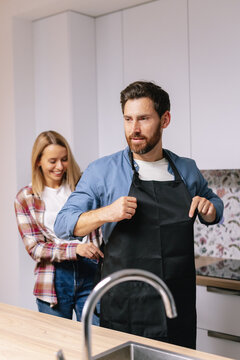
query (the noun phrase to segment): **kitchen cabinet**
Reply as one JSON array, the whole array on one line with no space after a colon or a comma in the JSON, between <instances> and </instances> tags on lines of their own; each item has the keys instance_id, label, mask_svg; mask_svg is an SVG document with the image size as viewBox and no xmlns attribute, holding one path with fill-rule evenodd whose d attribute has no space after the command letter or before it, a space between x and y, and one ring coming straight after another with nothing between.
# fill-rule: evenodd
<instances>
[{"instance_id":1,"label":"kitchen cabinet","mask_svg":"<svg viewBox=\"0 0 240 360\"><path fill-rule=\"evenodd\" d=\"M183 156L190 157L190 141L189 90L188 51L188 37L187 0L165 0L152 2L123 11L123 69L124 81L126 85L133 81L140 80L152 81L159 85L170 94L172 120L168 128L164 130L163 139L163 146Z\"/></svg>"},{"instance_id":2,"label":"kitchen cabinet","mask_svg":"<svg viewBox=\"0 0 240 360\"><path fill-rule=\"evenodd\" d=\"M126 146L123 127L123 119L120 106L120 93L129 83L139 80L152 81L161 86L170 94L172 119L168 128L164 131L163 146L172 150L182 156L190 157L190 121L189 110L190 106L189 97L188 45L187 24L187 0L163 0L149 3L97 18L96 23L96 37L98 110L99 132L99 155L102 156L118 150ZM106 137L106 128L113 136Z\"/></svg>"},{"instance_id":3,"label":"kitchen cabinet","mask_svg":"<svg viewBox=\"0 0 240 360\"><path fill-rule=\"evenodd\" d=\"M240 314L239 310L240 304L240 290L226 289L209 286L205 286L197 285L197 350L205 351L223 356L227 356L236 359L240 360Z\"/></svg>"},{"instance_id":4,"label":"kitchen cabinet","mask_svg":"<svg viewBox=\"0 0 240 360\"><path fill-rule=\"evenodd\" d=\"M208 352L230 357L234 359L240 359L240 354L239 343L227 340L214 337L210 336L208 331L206 330L198 329L197 334L197 349L202 351L206 351Z\"/></svg>"},{"instance_id":5,"label":"kitchen cabinet","mask_svg":"<svg viewBox=\"0 0 240 360\"><path fill-rule=\"evenodd\" d=\"M98 18L96 22L98 94L99 136L100 156L110 153L122 147L125 143L121 120L122 117L119 104L119 92L132 81L141 80L153 81L160 85L170 94L172 119L169 127L163 132L163 146L170 149L182 156L193 157L200 169L234 169L239 168L239 157L235 148L239 141L240 125L240 109L239 94L240 72L240 51L239 42L240 24L239 20L240 6L239 0L163 0L152 2ZM117 132L112 130L112 134L119 133L117 143L113 141L111 135L107 140L104 134L106 128L111 130L117 125Z\"/></svg>"},{"instance_id":6,"label":"kitchen cabinet","mask_svg":"<svg viewBox=\"0 0 240 360\"><path fill-rule=\"evenodd\" d=\"M200 169L234 169L239 168L240 164L238 148L240 128L240 108L239 93L240 71L240 51L239 42L240 24L239 20L240 0L203 0L199 1L189 0L189 52L190 66L189 70L190 78L191 113L191 132L192 156L196 161Z\"/></svg>"}]
</instances>

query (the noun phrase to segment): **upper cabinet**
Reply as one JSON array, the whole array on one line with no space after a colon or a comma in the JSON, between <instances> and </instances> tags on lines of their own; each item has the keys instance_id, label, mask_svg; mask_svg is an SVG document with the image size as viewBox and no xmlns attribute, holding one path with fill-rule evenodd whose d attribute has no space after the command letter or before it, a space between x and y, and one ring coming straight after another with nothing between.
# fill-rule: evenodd
<instances>
[{"instance_id":1,"label":"upper cabinet","mask_svg":"<svg viewBox=\"0 0 240 360\"><path fill-rule=\"evenodd\" d=\"M123 122L120 106L120 91L133 81L141 80L154 81L170 93L172 121L163 134L163 146L184 156L191 156L190 147L189 85L187 19L187 0L161 0L138 6L122 11L97 18L96 23L97 58L98 115L100 156L119 150L126 144L124 137ZM106 128L112 136L106 136Z\"/></svg>"},{"instance_id":2,"label":"upper cabinet","mask_svg":"<svg viewBox=\"0 0 240 360\"><path fill-rule=\"evenodd\" d=\"M98 110L99 146L101 156L122 148L125 144L122 116L120 106L120 91L131 82L138 80L154 81L170 94L172 122L163 134L163 146L183 156L192 157L200 169L223 169L240 168L240 159L238 147L240 135L240 48L239 44L240 24L240 0L158 0L101 17L96 19L97 65ZM106 128L113 136L106 136Z\"/></svg>"},{"instance_id":3,"label":"upper cabinet","mask_svg":"<svg viewBox=\"0 0 240 360\"><path fill-rule=\"evenodd\" d=\"M172 117L171 122L168 128L164 130L163 137L163 146L183 156L190 156L190 142L189 89L188 54L188 38L187 33L188 29L187 10L187 0L161 0L123 11L123 58L124 80L125 85L137 80L143 80L152 81L159 85L170 94L171 112Z\"/></svg>"},{"instance_id":4,"label":"upper cabinet","mask_svg":"<svg viewBox=\"0 0 240 360\"><path fill-rule=\"evenodd\" d=\"M239 88L240 80L240 48L239 44L240 24L239 18L240 10L240 0L189 0L189 32L190 78L191 122L192 155L201 169L228 169L240 167L240 153L239 149L240 135L240 92Z\"/></svg>"}]
</instances>

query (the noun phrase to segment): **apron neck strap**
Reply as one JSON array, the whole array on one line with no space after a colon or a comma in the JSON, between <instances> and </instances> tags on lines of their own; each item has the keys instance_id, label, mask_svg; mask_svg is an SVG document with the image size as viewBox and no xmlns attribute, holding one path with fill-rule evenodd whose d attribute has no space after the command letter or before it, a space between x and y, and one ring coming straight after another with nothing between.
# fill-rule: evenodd
<instances>
[{"instance_id":1,"label":"apron neck strap","mask_svg":"<svg viewBox=\"0 0 240 360\"><path fill-rule=\"evenodd\" d=\"M173 171L175 178L176 181L182 181L181 177L176 167L171 158L165 150L163 148L163 155L168 161ZM128 154L131 165L135 175L138 175L138 173L134 165L133 153L132 152L129 147L129 151Z\"/></svg>"},{"instance_id":2,"label":"apron neck strap","mask_svg":"<svg viewBox=\"0 0 240 360\"><path fill-rule=\"evenodd\" d=\"M171 168L172 168L175 178L175 180L180 181L182 181L181 177L173 161L167 152L163 149L163 156L167 159L169 163Z\"/></svg>"},{"instance_id":3,"label":"apron neck strap","mask_svg":"<svg viewBox=\"0 0 240 360\"><path fill-rule=\"evenodd\" d=\"M130 151L130 147L128 153L128 154L132 169L134 172L134 173L137 172L134 165L133 154L131 150Z\"/></svg>"}]
</instances>

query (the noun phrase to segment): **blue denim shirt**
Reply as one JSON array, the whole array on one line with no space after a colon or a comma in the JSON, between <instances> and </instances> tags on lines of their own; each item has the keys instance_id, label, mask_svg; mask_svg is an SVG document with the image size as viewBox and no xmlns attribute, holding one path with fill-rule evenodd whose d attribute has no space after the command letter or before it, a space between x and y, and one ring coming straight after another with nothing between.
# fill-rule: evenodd
<instances>
[{"instance_id":1,"label":"blue denim shirt","mask_svg":"<svg viewBox=\"0 0 240 360\"><path fill-rule=\"evenodd\" d=\"M74 237L73 232L79 217L84 212L109 205L120 197L128 195L132 181L133 173L128 154L129 150L128 147L123 150L108 156L103 157L91 163L84 172L74 191L70 196L64 206L58 214L55 223L54 230L57 236L62 239L71 239ZM169 155L173 161L191 196L192 197L197 196L204 197L211 201L215 207L217 215L214 223L218 223L221 219L223 212L223 202L208 186L206 181L197 167L195 161L191 159L180 157L168 150L165 150ZM102 230L104 241L107 242L116 223L106 223L102 226ZM173 174L170 164L168 171ZM203 219L199 217L202 223L207 224ZM136 170L138 165L135 163Z\"/></svg>"}]
</instances>

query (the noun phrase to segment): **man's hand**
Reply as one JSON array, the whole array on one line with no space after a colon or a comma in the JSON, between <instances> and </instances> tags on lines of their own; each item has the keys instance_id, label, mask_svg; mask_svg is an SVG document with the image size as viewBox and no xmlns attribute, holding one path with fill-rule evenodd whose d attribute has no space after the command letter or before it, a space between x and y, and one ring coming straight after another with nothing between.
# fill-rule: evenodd
<instances>
[{"instance_id":1,"label":"man's hand","mask_svg":"<svg viewBox=\"0 0 240 360\"><path fill-rule=\"evenodd\" d=\"M91 259L96 259L98 260L101 256L103 259L104 255L101 250L96 247L93 243L85 243L83 244L78 244L76 249L76 253L81 256L84 257Z\"/></svg>"},{"instance_id":2,"label":"man's hand","mask_svg":"<svg viewBox=\"0 0 240 360\"><path fill-rule=\"evenodd\" d=\"M216 210L214 206L210 201L205 198L197 196L195 196L192 200L191 207L190 205L189 217L193 217L194 213L196 209L198 210L199 214L203 219L205 221L209 223L213 222L216 218Z\"/></svg>"},{"instance_id":3,"label":"man's hand","mask_svg":"<svg viewBox=\"0 0 240 360\"><path fill-rule=\"evenodd\" d=\"M131 219L135 213L136 212L137 204L137 199L134 197L126 196L122 196L115 201L110 205L109 205L104 208L105 212L104 216L107 222L116 222L120 221L124 219Z\"/></svg>"}]
</instances>

